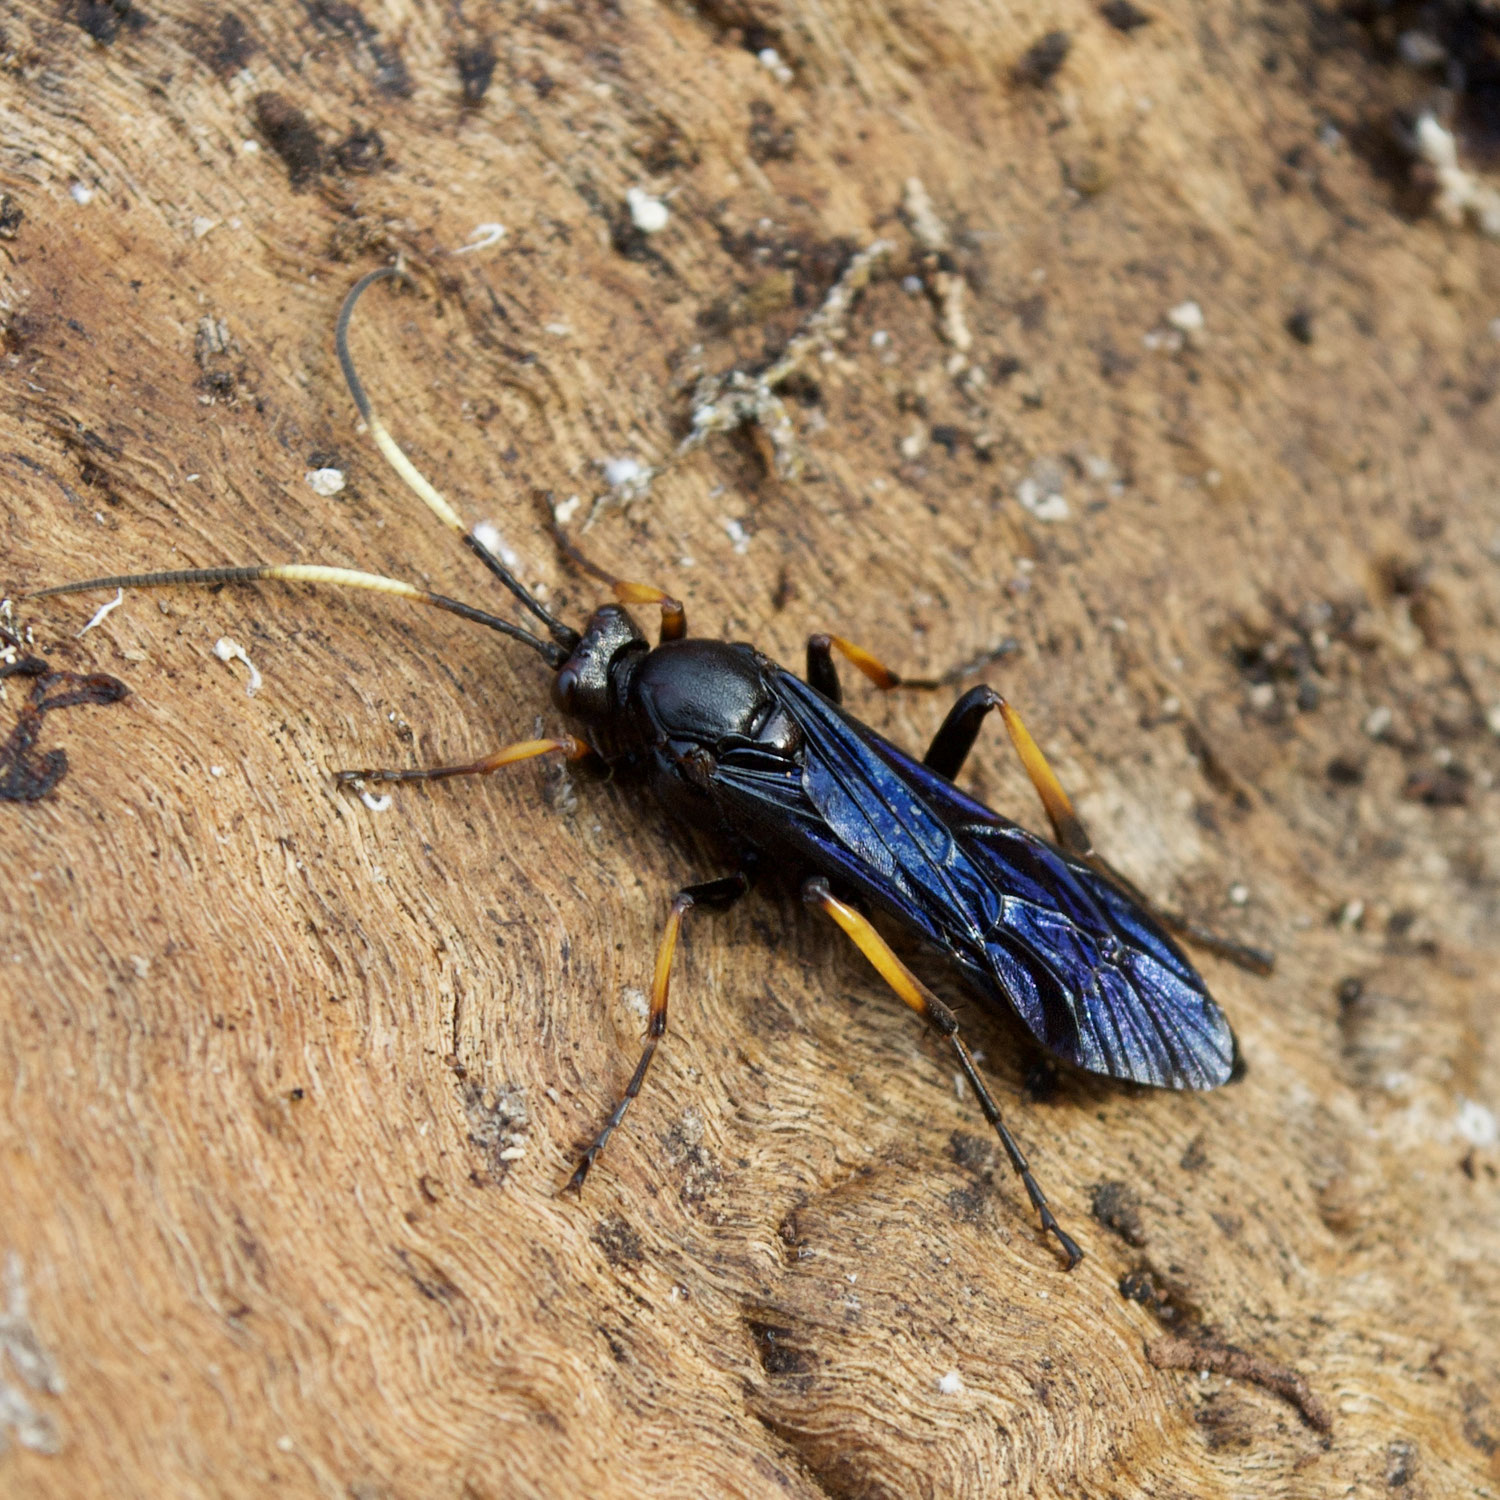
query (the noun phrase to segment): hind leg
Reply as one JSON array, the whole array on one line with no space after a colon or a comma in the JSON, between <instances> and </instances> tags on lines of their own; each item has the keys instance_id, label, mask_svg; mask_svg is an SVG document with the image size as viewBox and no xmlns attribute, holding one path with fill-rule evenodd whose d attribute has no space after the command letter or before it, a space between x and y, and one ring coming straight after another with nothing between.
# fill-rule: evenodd
<instances>
[{"instance_id":1,"label":"hind leg","mask_svg":"<svg viewBox=\"0 0 1500 1500\"><path fill-rule=\"evenodd\" d=\"M863 915L831 894L827 880L816 876L803 884L803 901L826 912L852 940L894 992L949 1041L990 1125L994 1128L1041 1221L1043 1231L1054 1235L1067 1258L1067 1270L1073 1269L1082 1258L1082 1251L1057 1221L1017 1142L1011 1135L994 1100L979 1073L970 1050L960 1036L955 1015L915 977Z\"/></svg>"},{"instance_id":2,"label":"hind leg","mask_svg":"<svg viewBox=\"0 0 1500 1500\"><path fill-rule=\"evenodd\" d=\"M1084 824L1052 768L1017 713L1004 697L987 686L979 686L964 694L953 707L931 743L923 764L950 779L955 779L974 744L984 719L990 712L998 709L1013 745L1038 794L1059 846L1069 855L1108 878L1168 929L1258 975L1272 972L1274 955L1222 936L1155 902L1099 855Z\"/></svg>"}]
</instances>

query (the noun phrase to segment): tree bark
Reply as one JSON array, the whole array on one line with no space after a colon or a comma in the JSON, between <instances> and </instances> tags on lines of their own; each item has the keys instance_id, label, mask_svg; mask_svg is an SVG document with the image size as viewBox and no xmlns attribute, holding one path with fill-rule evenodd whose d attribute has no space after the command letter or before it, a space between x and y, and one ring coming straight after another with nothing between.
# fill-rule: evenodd
<instances>
[{"instance_id":1,"label":"tree bark","mask_svg":"<svg viewBox=\"0 0 1500 1500\"><path fill-rule=\"evenodd\" d=\"M1163 0L1132 30L1090 5L779 3L145 5L16 0L0 38L0 521L20 657L123 681L124 701L48 711L22 764L30 679L6 678L7 770L65 749L68 768L45 797L0 806L0 1490L7 1495L691 1496L1463 1496L1500 1486L1500 1059L1495 1038L1500 656L1494 243L1418 210L1406 169L1371 146L1404 89L1360 28L1286 6ZM1138 1090L1053 1072L1015 1023L940 980L1084 1262L1065 1276L948 1054L788 887L689 922L655 1070L578 1200L559 1191L635 1064L654 949L673 891L728 869L631 793L528 763L480 783L399 789L384 812L332 787L341 766L447 763L561 727L533 656L451 619L365 594L288 587L135 593L80 637L105 595L27 602L25 591L92 574L280 560L383 571L503 611L509 604L394 477L357 424L331 348L334 314L355 276L400 255L418 290L374 289L357 314L353 348L380 410L420 467L573 619L601 597L550 546L538 491L566 504L591 555L683 597L695 632L748 640L794 666L810 630L833 629L916 675L972 661L1020 707L1109 857L1160 898L1279 956L1270 980L1201 958L1244 1048L1244 1081L1200 1097ZM763 371L790 347L800 356L753 420L688 447L698 377ZM856 685L845 701L894 740L924 746L948 705ZM1031 787L995 732L963 777L989 803L1040 827ZM862 289L839 280L879 240Z\"/></svg>"}]
</instances>

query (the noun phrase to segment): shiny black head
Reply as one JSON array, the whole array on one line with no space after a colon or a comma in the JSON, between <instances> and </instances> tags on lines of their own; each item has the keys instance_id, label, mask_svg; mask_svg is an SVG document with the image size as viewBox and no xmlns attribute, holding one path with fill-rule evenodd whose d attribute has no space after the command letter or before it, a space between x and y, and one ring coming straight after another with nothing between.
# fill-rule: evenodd
<instances>
[{"instance_id":1,"label":"shiny black head","mask_svg":"<svg viewBox=\"0 0 1500 1500\"><path fill-rule=\"evenodd\" d=\"M626 611L618 605L606 604L595 611L589 619L582 636L558 671L552 687L553 702L562 712L587 724L602 725L616 718L623 700L624 680L619 669L629 657L638 656L649 649L648 643Z\"/></svg>"}]
</instances>

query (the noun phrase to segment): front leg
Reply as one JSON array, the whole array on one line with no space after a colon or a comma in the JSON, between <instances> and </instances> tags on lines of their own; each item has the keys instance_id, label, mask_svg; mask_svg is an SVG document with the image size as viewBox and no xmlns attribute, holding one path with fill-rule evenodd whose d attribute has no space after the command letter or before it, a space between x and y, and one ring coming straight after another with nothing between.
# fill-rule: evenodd
<instances>
[{"instance_id":1,"label":"front leg","mask_svg":"<svg viewBox=\"0 0 1500 1500\"><path fill-rule=\"evenodd\" d=\"M681 602L656 586L623 579L607 571L591 559L570 539L559 520L549 494L547 501L549 528L555 542L566 559L582 571L609 585L619 603L657 605L661 611L660 642L680 640L687 636L687 621L684 607Z\"/></svg>"},{"instance_id":2,"label":"front leg","mask_svg":"<svg viewBox=\"0 0 1500 1500\"><path fill-rule=\"evenodd\" d=\"M555 751L562 752L568 760L603 772L605 764L588 745L574 736L566 735L555 738L530 740L511 744L475 762L422 769L348 769L335 772L335 784L341 786L363 782L389 783L443 780L463 776L485 776L509 765Z\"/></svg>"}]
</instances>

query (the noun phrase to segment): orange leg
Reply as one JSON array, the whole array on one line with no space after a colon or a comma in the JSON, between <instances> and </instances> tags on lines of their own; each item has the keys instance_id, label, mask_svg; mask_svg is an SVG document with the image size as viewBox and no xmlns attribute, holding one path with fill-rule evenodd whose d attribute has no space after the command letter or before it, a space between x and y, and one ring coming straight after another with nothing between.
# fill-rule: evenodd
<instances>
[{"instance_id":1,"label":"orange leg","mask_svg":"<svg viewBox=\"0 0 1500 1500\"><path fill-rule=\"evenodd\" d=\"M951 1010L933 995L899 959L865 916L831 894L827 880L816 876L803 884L803 900L828 914L852 940L894 992L947 1039L954 1048L966 1080L974 1090L986 1118L995 1129L1040 1218L1043 1231L1054 1235L1066 1256L1069 1271L1082 1259L1082 1251L1056 1220L1041 1189L1032 1174L1028 1162L1004 1122L999 1109L978 1072L974 1059L958 1032L958 1024Z\"/></svg>"},{"instance_id":2,"label":"orange leg","mask_svg":"<svg viewBox=\"0 0 1500 1500\"><path fill-rule=\"evenodd\" d=\"M610 586L619 603L658 605L661 610L661 627L659 640L663 642L681 639L687 635L687 622L683 604L662 590L652 585L624 580L604 569L592 560L569 538L558 520L548 499L549 528L555 542L566 558L583 572Z\"/></svg>"},{"instance_id":3,"label":"orange leg","mask_svg":"<svg viewBox=\"0 0 1500 1500\"><path fill-rule=\"evenodd\" d=\"M948 670L934 678L907 678L893 671L871 653L845 638L819 632L808 639L806 681L834 703L841 702L841 690L832 654L835 649L883 692L897 689L931 691L954 684L973 674L992 662L1019 649L1011 637L976 659Z\"/></svg>"},{"instance_id":4,"label":"orange leg","mask_svg":"<svg viewBox=\"0 0 1500 1500\"><path fill-rule=\"evenodd\" d=\"M998 710L1016 751L1041 800L1059 846L1082 862L1090 860L1094 853L1089 835L1061 784L1019 716L1001 694L983 684L970 690L958 700L935 736L924 758L925 765L951 780L957 777L978 735L983 720L991 710Z\"/></svg>"},{"instance_id":5,"label":"orange leg","mask_svg":"<svg viewBox=\"0 0 1500 1500\"><path fill-rule=\"evenodd\" d=\"M1274 954L1218 935L1177 912L1164 908L1138 889L1099 855L1071 800L1015 709L994 689L981 684L962 695L946 717L925 754L924 765L951 780L956 779L975 742L985 716L998 709L1014 747L1041 800L1059 846L1068 854L1111 880L1168 929L1250 971L1267 975L1274 967ZM899 688L933 691L964 672L935 679L904 679L866 650L841 637L818 633L807 639L807 682L835 704L843 700L832 653L835 649L883 692Z\"/></svg>"},{"instance_id":6,"label":"orange leg","mask_svg":"<svg viewBox=\"0 0 1500 1500\"><path fill-rule=\"evenodd\" d=\"M661 612L660 642L682 639L688 634L685 610L681 602L653 585L616 579L612 584L617 601L623 604L637 603L659 605Z\"/></svg>"},{"instance_id":7,"label":"orange leg","mask_svg":"<svg viewBox=\"0 0 1500 1500\"><path fill-rule=\"evenodd\" d=\"M504 767L554 751L562 752L570 762L598 762L598 758L587 744L571 735L548 739L538 739L514 743L472 763L424 769L380 769L342 770L334 774L336 784L342 786L359 781L384 783L433 781L462 776L479 776L488 775Z\"/></svg>"},{"instance_id":8,"label":"orange leg","mask_svg":"<svg viewBox=\"0 0 1500 1500\"><path fill-rule=\"evenodd\" d=\"M883 692L900 688L919 690L935 690L943 684L937 679L906 679L887 667L871 653L845 638L824 633L818 633L808 637L806 681L835 704L842 702L842 692L832 654L835 649Z\"/></svg>"},{"instance_id":9,"label":"orange leg","mask_svg":"<svg viewBox=\"0 0 1500 1500\"><path fill-rule=\"evenodd\" d=\"M750 889L749 875L742 872L736 875L684 888L674 899L664 933L658 948L651 993L649 1019L643 1051L623 1096L594 1141L583 1155L567 1185L567 1189L580 1190L597 1157L614 1131L624 1119L630 1104L638 1095L659 1043L666 1030L668 996L672 966L684 917L694 907L702 905L718 910L728 909Z\"/></svg>"}]
</instances>

